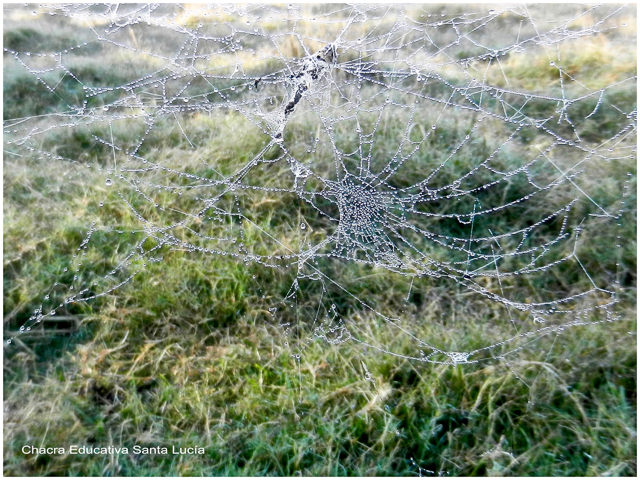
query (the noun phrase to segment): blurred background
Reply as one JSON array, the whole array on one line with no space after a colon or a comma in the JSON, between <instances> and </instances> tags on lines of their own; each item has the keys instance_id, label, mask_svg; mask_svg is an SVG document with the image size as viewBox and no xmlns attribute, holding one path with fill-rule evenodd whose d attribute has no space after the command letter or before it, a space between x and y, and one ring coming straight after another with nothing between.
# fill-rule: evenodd
<instances>
[{"instance_id":1,"label":"blurred background","mask_svg":"<svg viewBox=\"0 0 640 480\"><path fill-rule=\"evenodd\" d=\"M4 369L4 475L249 475L377 475L636 476L636 142L637 102L636 5L418 5L57 5L13 4L4 6L3 44L4 196ZM362 182L364 157L377 178L398 151L404 158L382 193L406 189L428 177L447 195L428 204L420 226L442 239L506 235L502 244L477 244L478 254L521 246L549 251L541 271L528 271L529 259L502 257L500 267L523 275L490 277L499 265L478 266L477 285L510 300L506 305L473 290L467 276L420 276L406 263L400 268L355 261L345 243L325 241L338 231L341 212L329 194L314 195L341 181L336 162ZM205 446L206 455L23 455L21 446ZM438 262L470 262L467 251L408 232L413 247ZM318 79L298 80L308 58L330 44L336 53ZM317 247L312 264L301 267L286 254ZM306 92L285 121L281 112L302 84ZM496 208L469 225L455 215ZM458 198L455 192L493 182L495 186ZM550 304L543 314L513 305ZM472 364L443 352L473 352ZM243 177L235 191L219 180ZM527 239L509 234L534 226ZM542 222L570 205L565 216ZM420 350L440 351L423 361ZM554 184L559 171L571 179ZM536 193L532 185L554 185ZM555 243L566 228L572 235ZM283 144L273 142L280 127Z\"/></svg>"}]
</instances>

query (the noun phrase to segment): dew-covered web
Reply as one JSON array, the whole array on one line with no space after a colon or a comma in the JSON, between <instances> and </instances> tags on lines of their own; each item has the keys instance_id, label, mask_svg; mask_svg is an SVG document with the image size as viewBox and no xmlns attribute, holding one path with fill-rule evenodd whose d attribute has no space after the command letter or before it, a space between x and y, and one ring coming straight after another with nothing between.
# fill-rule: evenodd
<instances>
[{"instance_id":1,"label":"dew-covered web","mask_svg":"<svg viewBox=\"0 0 640 480\"><path fill-rule=\"evenodd\" d=\"M547 345L564 329L618 320L615 307L621 286L619 268L581 262L581 252L593 238L607 232L618 257L621 241L615 234L625 220L625 202L635 161L637 112L619 104L620 97L636 89L635 69L622 77L590 73L581 46L623 41L632 7L610 5L590 7L497 6L339 5L87 5L9 6L4 13L65 24L84 32L81 43L42 45L39 51L4 50L5 61L27 73L51 99L47 107L28 117L11 117L5 104L4 155L46 170L48 162L66 162L69 177L101 179L93 187L101 208L108 209L112 223L90 223L63 280L55 284L20 331L27 331L68 306L118 293L144 271L181 250L200 256L223 256L240 263L291 274L291 286L286 293L260 286L271 302L271 318L298 339L300 351L310 344L353 342L366 350L426 362L456 364L508 358L531 345ZM433 292L452 301L436 308L441 319L466 323L460 304L483 314L485 336L472 346L423 336L422 328ZM86 256L96 235L126 236L128 247L118 250L119 262L109 266ZM101 78L79 61L88 58L99 65L101 58L120 58L122 72L112 78ZM241 139L224 147L210 142L222 128ZM189 153L154 147L166 134ZM600 189L610 181L624 186L606 196ZM83 151L68 147L82 137ZM385 277L384 292L375 286Z\"/></svg>"}]
</instances>

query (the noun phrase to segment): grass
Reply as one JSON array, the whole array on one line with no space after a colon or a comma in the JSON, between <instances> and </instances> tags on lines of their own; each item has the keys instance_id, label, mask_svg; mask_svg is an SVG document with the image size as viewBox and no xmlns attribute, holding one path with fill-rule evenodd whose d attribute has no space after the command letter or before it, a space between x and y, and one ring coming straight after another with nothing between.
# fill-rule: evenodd
<instances>
[{"instance_id":1,"label":"grass","mask_svg":"<svg viewBox=\"0 0 640 480\"><path fill-rule=\"evenodd\" d=\"M611 471L618 475L633 475L635 444L635 353L624 347L627 335L620 322L608 328L606 339L597 328L559 336L550 355L538 354L510 365L533 387L528 388L505 366L423 368L388 357L369 357L346 345L328 348L317 346L307 350L299 366L283 343L282 331L243 314L227 328L186 321L186 313L169 307L161 315L120 308L94 320L97 331L92 340L64 353L64 358L47 368L37 384L17 378L6 402L8 412L6 428L11 430L12 446L46 437L50 443L88 444L207 445L207 455L193 458L152 457L124 458L113 464L104 458L26 458L19 454L10 458L4 470L9 474L31 471L39 474L130 475L289 475L392 475L416 473L410 458L425 469L463 475L495 474L512 475L593 475ZM427 334L452 335L449 327L435 322ZM38 361L22 357L22 376L34 371ZM364 359L376 382L366 381L360 363ZM15 410L30 412L28 417L14 417Z\"/></svg>"},{"instance_id":2,"label":"grass","mask_svg":"<svg viewBox=\"0 0 640 480\"><path fill-rule=\"evenodd\" d=\"M588 326L564 328L528 341L494 348L496 357L517 345L521 350L503 360L453 366L410 361L350 342L333 344L314 336L312 322L322 295L328 295L350 327L394 352L414 356L417 346L332 283L324 294L318 282L300 278L300 294L283 302L296 276L296 268L272 268L231 257L164 248L125 286L87 304L67 304L4 351L4 474L8 476L299 475L623 476L636 476L636 169L630 160L591 159L575 182L608 212L627 202L618 229L608 219L589 216L600 210L584 198L572 210L573 219L588 218L576 247L578 258L599 286L619 282L615 322L596 309ZM4 332L15 332L41 304L55 305L64 299L70 285L98 283L95 291L106 291L123 279L122 273L109 274L143 236L138 218L123 203L118 191L142 214L163 224L182 217L154 205L192 211L199 207L196 191L181 196L163 187L189 184L189 179L172 172L147 173L149 202L117 178L114 187L106 187L114 154L99 138L133 150L144 129L134 109L130 118L51 130L35 137L38 149L67 158L42 158L29 151L22 157L4 156ZM512 320L494 303L475 298L445 279L418 278L410 288L405 277L359 263L319 257L316 268L349 286L349 291L382 313L399 317L399 324L446 351L466 351L492 344L513 334ZM506 148L499 147L511 131L502 120L487 118L473 130L476 119L460 109L436 112L421 108L415 113L413 134L436 123L437 131L389 182L396 188L413 184L459 149L432 182L444 186L495 151L494 169L509 171L549 146L548 135L528 126ZM176 170L211 179L230 174L260 151L269 137L239 113L217 111L162 118L137 153ZM244 214L256 224L243 227L244 241L255 254L281 254L302 244L301 221L306 223L307 242L318 243L336 226L293 194L247 190L236 193ZM630 76L635 50L614 34L592 41L575 39L561 52L568 72L596 89ZM52 95L5 56L5 120L61 112L82 99L81 84L61 76L60 96ZM502 281L512 297L527 302L574 294L592 287L577 265ZM602 145L629 122L623 114L635 108L635 84L606 89L601 108L578 126L578 133L588 145ZM311 149L320 175L332 178L333 146L313 115L298 113L287 126L284 139L292 155L303 159ZM93 456L23 455L24 444L52 446L87 445L205 447L205 455ZM477 220L476 230L508 231L538 220L568 202L574 193L558 188L514 208ZM518 55L488 69L487 78L499 85L503 67L515 90L556 91L559 80L541 52L519 63ZM72 59L84 82L117 86L157 65L143 55L120 70L123 58L105 47L100 63L74 52ZM19 51L84 41L88 32L59 23L48 38L22 20L4 27L5 46ZM501 205L528 192L528 180L547 181L558 173L547 163L540 163L501 186L478 194L479 205ZM389 108L376 135L372 163L381 166L396 152L410 113ZM291 188L289 165L280 162L258 166L247 175L247 184ZM335 125L332 138L343 152L356 148L354 120L347 119ZM371 129L384 98L372 99L357 120L365 133ZM464 225L439 219L428 228L446 235L469 235ZM597 96L575 103L567 112L581 120L595 110ZM213 237L226 231L213 213L207 220L190 226ZM573 148L557 147L555 160L562 169L577 163ZM555 115L556 104L531 101L528 115ZM135 43L173 42L144 27ZM443 214L473 208L444 202L429 205ZM436 82L424 86L429 95L446 98L451 91ZM91 108L119 99L121 94L115 91L91 99ZM614 147L610 157L626 155L634 140L627 138ZM552 237L560 226L550 222L531 243ZM433 258L453 258L453 252L424 244ZM252 72L269 71L273 58L249 64ZM93 221L98 228L85 249L77 250ZM499 18L506 26L520 23L520 17L509 11ZM189 94L211 94L210 88L194 81ZM466 181L491 181L496 175L487 170ZM180 21L195 26L200 18L192 12ZM63 122L45 118L36 120L41 128ZM180 240L194 241L188 231L175 231ZM573 242L548 253L560 257ZM444 65L441 74L455 83L455 76ZM528 321L524 315L513 311L515 323ZM115 158L122 166L127 157L118 151Z\"/></svg>"}]
</instances>

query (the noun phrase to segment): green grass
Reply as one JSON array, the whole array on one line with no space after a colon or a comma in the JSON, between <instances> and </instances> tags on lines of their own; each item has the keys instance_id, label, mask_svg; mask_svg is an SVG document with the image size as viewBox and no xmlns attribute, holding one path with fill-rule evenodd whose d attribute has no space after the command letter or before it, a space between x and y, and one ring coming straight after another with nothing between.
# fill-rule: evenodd
<instances>
[{"instance_id":1,"label":"green grass","mask_svg":"<svg viewBox=\"0 0 640 480\"><path fill-rule=\"evenodd\" d=\"M594 475L610 471L618 475L633 475L635 444L635 352L625 348L628 324L618 323L609 327L605 338L597 327L559 336L549 355L534 352L510 365L533 388L528 388L504 365L468 367L424 367L389 357L364 356L348 344L329 348L318 344L306 350L299 366L284 343L282 331L269 325L258 315L241 315L227 328L187 320L187 312L168 307L161 315L121 307L91 321L96 332L92 340L65 352L62 359L46 369L35 384L24 380L33 376L38 360L25 355L11 359L14 370L19 366L24 377L15 379L6 401L10 449L35 439L49 438L49 443L87 444L206 445L207 455L193 458L157 457L124 458L111 465L105 458L26 458L19 454L8 458L5 473L140 475L296 475L394 475L416 473L409 459L426 469L462 475L502 474L511 475ZM450 336L450 328L435 321L426 333ZM376 382L366 381L360 362L365 361ZM28 418L18 414L28 410Z\"/></svg>"},{"instance_id":2,"label":"green grass","mask_svg":"<svg viewBox=\"0 0 640 480\"><path fill-rule=\"evenodd\" d=\"M429 474L476 476L636 476L636 169L632 162L592 160L576 181L605 210L617 209L627 181L626 211L614 229L609 219L589 217L600 210L584 198L572 210L573 219L588 218L576 247L577 257L598 284L610 286L619 279L618 321L610 321L601 310L593 313L589 326L573 327L491 350L496 357L516 346L522 349L505 359L454 366L409 361L349 342L334 345L314 336L312 322L323 292L318 282L300 279L301 294L282 303L296 277L296 268L270 268L227 256L163 249L127 285L90 303L66 305L4 351L4 474L10 476L327 475L391 476ZM123 203L118 191L145 217L164 223L183 218L152 203L193 212L201 204L189 193L179 197L164 186L186 185L189 179L169 172L149 173L151 203L116 178L115 188L104 185L113 161L111 149L94 137L133 149L145 128L135 118L52 130L38 137L38 148L69 160L34 156L4 158L4 333L15 332L41 303L54 305L63 300L71 284L99 282L95 291L105 291L123 279L124 273L109 274L143 236L138 219ZM399 317L399 324L446 351L469 351L514 335L511 319L496 304L472 297L447 279L417 278L410 291L407 279L370 266L320 257L316 268L349 286L349 291L381 313ZM211 180L230 174L260 151L269 138L239 113L217 112L180 116L180 127L170 116L159 120L138 153L154 162ZM292 193L240 191L237 199L246 217L294 251L301 245L300 223L304 219L311 243L324 239L336 226ZM396 188L411 185L446 159L474 125L467 113L453 108L444 113L420 110L413 121L426 128L437 122L437 131L389 183ZM82 85L62 76L59 96L49 94L33 77L5 63L5 119L59 112L83 101ZM415 355L417 346L336 286L328 283L326 293L350 327L376 338L377 344L399 354ZM540 300L583 292L592 285L576 265L539 274L501 280L513 299ZM20 452L24 444L52 446L86 445L205 446L204 456L27 456ZM444 186L495 151L511 131L501 120L487 118L433 180ZM319 175L331 178L333 147L313 116L299 114L287 126L284 139L292 156L303 156L312 148ZM612 58L606 85L629 75L629 50L603 43L584 47L566 68L584 82L602 82L603 58ZM506 231L539 220L572 199L564 187L477 222L476 230ZM118 86L153 64L148 58L115 70L122 60L106 52L102 63L77 55L72 59L85 82ZM507 59L503 65L516 90L555 91L558 79L542 54L524 63ZM58 25L49 38L21 24L4 30L5 45L20 51L82 40L83 32L71 32ZM514 141L494 155L493 167L507 171L548 145L547 135L527 126ZM377 133L372 164L381 166L394 154L408 121L408 112L389 113ZM578 126L585 143L598 145L618 131L627 119L604 107ZM503 204L529 191L528 177L523 172L499 188L477 194L477 203L490 206ZM279 188L291 176L286 162L257 166L246 178L247 183ZM257 255L287 252L254 226L244 224L245 242ZM635 106L635 86L608 89L603 102L629 112ZM345 120L334 127L333 138L342 151L355 148L354 122ZM427 227L446 235L467 235L465 226L438 218ZM594 110L597 96L574 104L568 114L582 119ZM542 161L528 172L534 180L545 181L558 173ZM555 104L531 101L528 115L553 115ZM225 231L212 220L190 225L212 237ZM568 167L576 163L571 149L558 147L557 164ZM444 202L429 206L443 214L473 208ZM552 237L560 226L550 222L531 243ZM360 111L358 120L366 133L378 116ZM424 93L446 97L450 92L440 84L428 84ZM451 252L424 244L433 258L454 258ZM85 250L77 251L93 221L98 228ZM493 65L486 76L497 84L503 73ZM548 254L558 257L574 247L571 241ZM251 65L252 72L269 71L269 60ZM496 175L483 170L473 180L491 181ZM188 95L211 89L194 82ZM180 239L194 241L187 230L175 230ZM526 322L524 314L513 312L515 323ZM617 147L621 153L631 142L628 138ZM102 107L103 95L89 107ZM520 22L506 14L501 22ZM310 180L306 189L322 188ZM121 97L110 91L109 102Z\"/></svg>"}]
</instances>

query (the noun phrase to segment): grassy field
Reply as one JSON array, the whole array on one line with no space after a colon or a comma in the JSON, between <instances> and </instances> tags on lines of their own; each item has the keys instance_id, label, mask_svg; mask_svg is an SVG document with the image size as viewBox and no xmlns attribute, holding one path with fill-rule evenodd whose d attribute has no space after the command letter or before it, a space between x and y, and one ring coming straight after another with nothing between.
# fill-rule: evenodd
<instances>
[{"instance_id":1,"label":"grassy field","mask_svg":"<svg viewBox=\"0 0 640 480\"><path fill-rule=\"evenodd\" d=\"M545 335L504 360L452 366L417 362L364 349L355 342L332 344L321 341L306 343L301 358L299 339L312 336L311 327L295 315L315 309L322 293L313 281L300 280L303 292L295 308L281 308L296 275L295 268L269 268L227 256L163 249L161 262L151 262L125 286L89 303L66 305L27 334L19 334L4 352L4 474L10 476L296 475L629 476L637 475L636 294L636 160L604 161L595 158L583 166L580 184L596 204L611 212L627 190L619 228L610 228L610 220L592 216L584 226L578 248L581 262L597 283L611 284L618 279L617 321L608 322L603 313L594 313L593 324ZM138 202L136 196L121 197L104 183L113 150L95 139L109 137L124 150L135 147L147 127L137 119L115 121L108 131L105 121L59 129L60 121L46 115L83 103L84 92L77 82L59 71L46 72L47 82L61 85L54 96L6 50L4 56L4 338L12 337L44 301L56 304L76 281L102 280L142 237L138 218L122 201ZM406 279L379 269L324 258L318 267L334 278L342 278L356 297L365 298L381 313L395 315L420 338L436 339L449 352L491 344L507 335L512 325L494 305L476 300L443 280L422 277L408 290ZM157 122L137 154L206 178L215 175L200 162L204 157L224 176L232 173L262 149L269 138L238 112L181 113L179 126L171 117ZM63 16L28 15L4 19L4 47L19 52L54 49L90 42L64 63L84 81L109 87L125 84L155 67L153 58L109 48L88 29L74 28ZM575 39L560 46L567 73L592 89L605 88L636 74L635 17L629 9L625 29ZM241 197L244 214L294 250L301 245L300 224L306 222L309 241L321 241L332 225L289 192L268 194L248 191ZM519 91L574 94L581 88L560 77L542 50L529 57L515 55L478 70L478 80ZM605 89L602 101L617 108L595 110L598 95L569 109L584 143L599 148L630 121L614 111L630 112L636 108L636 82ZM416 182L430 164L442 162L473 126L464 110L453 110L441 118L425 108L413 121L418 125L438 124L423 163L408 167L394 179L398 187ZM590 288L589 281L575 265L545 275L503 280L513 295L543 300L549 295L572 295ZM24 455L21 446L136 446L205 447L205 455ZM474 146L462 150L442 173L442 183L469 170L504 141L508 126L490 117L474 133ZM289 122L283 136L293 156L312 148L319 173L330 177L332 148L326 138L318 141L312 121L300 114ZM380 344L400 354L412 351L408 337L380 327L377 317L337 290L331 293L344 317L359 329L374 332ZM496 231L509 231L514 223L539 220L568 199L559 188L496 221ZM12 155L10 127L17 118L31 118L43 132L32 142L53 156ZM525 128L510 149L500 153L505 170L520 166L525 153L548 146L549 137ZM388 159L409 118L407 113L386 121L376 140L377 156ZM251 183L276 188L290 171L285 163L252 172ZM516 176L503 190L487 192L482 204L498 205L527 188ZM159 187L153 197L158 205L188 208L192 200ZM245 241L258 253L268 253L273 245L247 227ZM553 114L555 105L533 99L522 111L530 116ZM130 42L171 47L174 31L159 39L146 32ZM135 209L148 218L171 219L171 211L157 212L153 203L139 202ZM344 151L354 139L349 124L332 132ZM178 185L182 177L166 172L150 179L162 186ZM87 100L89 109L118 99L115 91ZM439 72L449 82L461 81L456 69L444 63ZM576 216L597 213L593 203L584 201L575 206ZM93 221L97 228L80 259L75 257ZM440 81L423 87L436 98L447 94ZM511 28L521 20L508 12L500 16L501 27ZM250 66L259 73L281 68L270 60ZM627 155L631 137L611 154ZM190 96L210 88L194 80ZM107 289L122 279L116 275L99 285ZM457 60L480 53L460 48ZM203 20L186 16L180 21L189 26ZM450 233L457 227L441 222L438 228ZM362 115L363 127L377 121ZM433 249L433 258L451 253ZM453 15L462 6L441 10ZM548 171L532 172L543 179Z\"/></svg>"}]
</instances>

